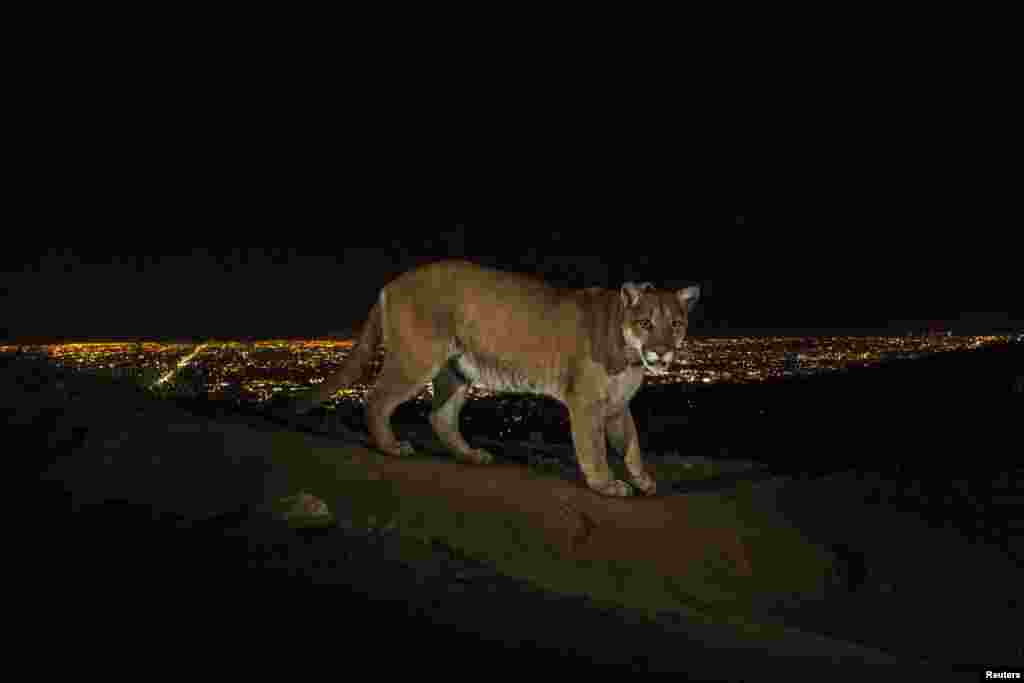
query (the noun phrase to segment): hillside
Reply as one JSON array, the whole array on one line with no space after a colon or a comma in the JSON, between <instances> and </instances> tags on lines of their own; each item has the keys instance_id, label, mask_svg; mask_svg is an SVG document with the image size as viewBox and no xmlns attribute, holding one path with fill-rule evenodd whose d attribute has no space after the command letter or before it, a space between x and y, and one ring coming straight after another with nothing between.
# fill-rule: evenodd
<instances>
[{"instance_id":1,"label":"hillside","mask_svg":"<svg viewBox=\"0 0 1024 683\"><path fill-rule=\"evenodd\" d=\"M13 442L38 462L48 493L35 505L49 514L33 537L41 574L72 624L101 608L127 625L141 619L166 638L159 625L187 614L200 641L226 631L281 648L283 641L313 652L341 638L355 652L422 650L433 658L449 656L454 642L525 668L554 664L684 671L701 680L725 680L774 672L802 677L827 667L831 678L862 679L872 668L932 674L1014 656L1010 625L1019 614L1019 587L1007 556L1000 549L968 542L954 529L935 530L918 516L864 502L862 477L849 473L812 481L774 480L711 492L626 500L601 499L573 481L509 462L490 468L471 468L430 456L396 462L355 445L285 427L258 415L223 413L213 420L186 406L156 402L131 387L66 373L42 363L17 361L4 366L1 403ZM302 490L326 500L338 523L325 528L295 529L275 518L273 502Z\"/></svg>"}]
</instances>

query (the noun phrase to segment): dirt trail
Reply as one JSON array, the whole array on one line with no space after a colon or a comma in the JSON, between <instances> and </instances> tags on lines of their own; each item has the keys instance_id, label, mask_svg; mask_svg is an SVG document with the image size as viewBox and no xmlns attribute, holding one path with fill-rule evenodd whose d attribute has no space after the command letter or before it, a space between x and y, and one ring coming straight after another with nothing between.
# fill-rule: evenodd
<instances>
[{"instance_id":1,"label":"dirt trail","mask_svg":"<svg viewBox=\"0 0 1024 683\"><path fill-rule=\"evenodd\" d=\"M735 528L725 529L702 517L701 495L613 498L598 495L579 482L538 475L521 464L468 465L432 458L399 459L382 457L363 449L354 456L365 468L368 478L383 477L395 483L403 496L442 498L452 509L471 515L492 515L514 510L528 516L535 528L544 532L547 542L580 560L624 560L652 563L669 576L689 571L693 563L703 561L712 545L733 562L740 574L750 576L752 569L746 546ZM678 542L666 542L667 539L686 539Z\"/></svg>"}]
</instances>

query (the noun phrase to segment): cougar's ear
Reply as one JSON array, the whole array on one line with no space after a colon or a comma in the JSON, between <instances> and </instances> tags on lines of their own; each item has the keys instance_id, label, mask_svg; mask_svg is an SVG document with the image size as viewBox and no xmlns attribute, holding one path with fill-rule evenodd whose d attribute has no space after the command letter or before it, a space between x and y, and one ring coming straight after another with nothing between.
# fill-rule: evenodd
<instances>
[{"instance_id":1,"label":"cougar's ear","mask_svg":"<svg viewBox=\"0 0 1024 683\"><path fill-rule=\"evenodd\" d=\"M692 310L700 296L700 287L695 285L694 286L690 286L678 291L677 296L682 306L689 312Z\"/></svg>"},{"instance_id":2,"label":"cougar's ear","mask_svg":"<svg viewBox=\"0 0 1024 683\"><path fill-rule=\"evenodd\" d=\"M623 284L621 291L622 301L626 307L632 307L636 305L645 290L649 289L653 289L653 284L649 282L639 283L628 282Z\"/></svg>"}]
</instances>

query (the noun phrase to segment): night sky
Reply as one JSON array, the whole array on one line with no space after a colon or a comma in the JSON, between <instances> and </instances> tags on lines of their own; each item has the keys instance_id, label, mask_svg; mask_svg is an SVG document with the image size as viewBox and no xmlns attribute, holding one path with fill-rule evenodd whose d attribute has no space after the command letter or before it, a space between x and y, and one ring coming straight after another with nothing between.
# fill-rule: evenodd
<instances>
[{"instance_id":1,"label":"night sky","mask_svg":"<svg viewBox=\"0 0 1024 683\"><path fill-rule=\"evenodd\" d=\"M43 248L8 251L2 256L0 337L9 341L139 338L243 338L316 336L360 325L381 285L412 266L446 257L467 257L478 263L537 274L557 285L618 287L624 280L649 280L667 288L699 283L705 292L690 331L695 334L736 333L850 333L948 326L958 333L993 328L1024 328L1024 315L1012 252L976 241L929 240L920 230L868 232L858 223L776 217L771 219L707 214L672 224L639 222L637 226L596 222L581 226L541 222L421 225L417 230L370 224L334 230L329 244L318 248L175 248L173 235L164 240L169 248ZM373 246L351 247L353 231L372 237Z\"/></svg>"}]
</instances>

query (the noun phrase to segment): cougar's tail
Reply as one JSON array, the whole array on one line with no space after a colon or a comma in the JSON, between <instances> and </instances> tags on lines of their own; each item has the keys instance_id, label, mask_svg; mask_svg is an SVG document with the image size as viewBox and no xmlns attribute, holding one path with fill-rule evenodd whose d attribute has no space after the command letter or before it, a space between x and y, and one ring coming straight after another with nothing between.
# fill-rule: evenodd
<instances>
[{"instance_id":1,"label":"cougar's tail","mask_svg":"<svg viewBox=\"0 0 1024 683\"><path fill-rule=\"evenodd\" d=\"M338 371L308 392L299 396L294 403L294 412L301 415L310 412L333 396L336 391L354 383L363 377L374 358L377 349L382 339L382 296L374 305L353 349Z\"/></svg>"}]
</instances>

